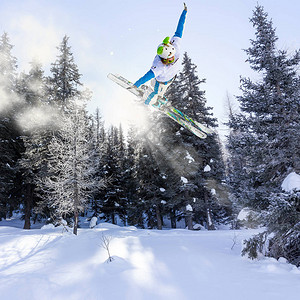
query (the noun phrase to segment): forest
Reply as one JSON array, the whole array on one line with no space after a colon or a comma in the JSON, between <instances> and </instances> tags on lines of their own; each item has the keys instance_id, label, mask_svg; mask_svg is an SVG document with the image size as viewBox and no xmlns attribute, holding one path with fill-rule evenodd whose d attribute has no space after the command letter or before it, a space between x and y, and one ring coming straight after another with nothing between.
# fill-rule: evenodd
<instances>
[{"instance_id":1,"label":"forest","mask_svg":"<svg viewBox=\"0 0 300 300\"><path fill-rule=\"evenodd\" d=\"M245 50L248 58L246 62L257 75L255 80L241 76L240 85L242 95L237 97L238 110L228 100L228 133L225 144L218 135L218 123L207 103L202 85L206 81L198 76L197 67L186 52L183 57L182 70L165 95L173 105L193 118L216 131L205 139L199 139L169 119L156 112L150 113L148 125L143 128L134 124L126 131L122 127L106 126L99 110L92 113L85 108L93 93L85 88L70 45L69 36L65 36L58 47L56 60L51 64L50 75L46 76L42 65L33 61L29 73L18 73L17 60L12 53L13 48L8 33L3 33L0 41L0 220L9 218L16 212L21 212L24 220L24 229L30 229L33 223L43 220L56 225L65 221L72 227L75 236L80 225L80 218L85 216L124 226L130 225L147 229L179 228L216 230L222 226L235 229L245 225L238 220L238 213L246 207L250 212L247 226L263 226L265 230L247 241L243 253L254 259L260 252L275 258L284 257L292 263L300 267L300 189L284 192L281 187L284 178L293 172L300 174L300 80L299 73L300 51L278 50L276 31L271 20L262 6L257 5L250 20L255 32L255 38L250 40L250 47Z\"/></svg>"}]
</instances>

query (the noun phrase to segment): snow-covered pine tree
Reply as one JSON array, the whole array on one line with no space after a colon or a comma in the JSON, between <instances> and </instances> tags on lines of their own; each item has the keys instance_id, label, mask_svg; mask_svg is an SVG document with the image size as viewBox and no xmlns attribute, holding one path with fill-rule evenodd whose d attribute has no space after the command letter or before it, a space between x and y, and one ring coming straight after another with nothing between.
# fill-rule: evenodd
<instances>
[{"instance_id":1,"label":"snow-covered pine tree","mask_svg":"<svg viewBox=\"0 0 300 300\"><path fill-rule=\"evenodd\" d=\"M51 71L52 75L47 78L47 84L50 103L52 107L57 108L60 112L61 122L56 122L59 128L53 132L52 139L49 145L48 173L45 178L40 178L39 183L39 187L43 193L47 193L46 202L46 207L52 210L53 218L68 217L73 213L74 219L74 233L77 234L78 220L79 214L83 212L92 192L97 184L97 178L92 179L96 173L90 160L94 157L93 148L91 137L90 120L87 116L85 105L86 101L90 99L90 93L88 90L82 91L78 88L83 85L80 81L81 75L76 64L75 64L71 48L68 44L68 38L66 35L58 48L59 54L56 60L52 65Z\"/></svg>"},{"instance_id":2,"label":"snow-covered pine tree","mask_svg":"<svg viewBox=\"0 0 300 300\"><path fill-rule=\"evenodd\" d=\"M100 199L101 197L101 210L104 215L105 220L116 224L117 220L117 217L123 208L122 209L121 204L124 200L124 192L122 184L122 172L123 174L122 165L122 161L124 157L120 157L122 151L124 156L124 143L122 135L117 127L111 126L109 129L105 143L105 148L103 156L103 169L104 175L107 181L107 186L101 192ZM126 219L123 213L123 221Z\"/></svg>"},{"instance_id":3,"label":"snow-covered pine tree","mask_svg":"<svg viewBox=\"0 0 300 300\"><path fill-rule=\"evenodd\" d=\"M171 218L172 227L176 228L176 221L180 214L176 205L181 197L177 197L178 191L178 183L180 180L180 174L182 167L181 145L177 141L178 137L171 132L172 130L173 121L161 114L152 113L151 129L144 132L139 132L139 138L135 148L137 149L136 168L136 178L138 182L138 193L137 206L133 207L132 211L141 225L144 214L146 218L145 223L150 228L156 227L162 230L164 217Z\"/></svg>"},{"instance_id":4,"label":"snow-covered pine tree","mask_svg":"<svg viewBox=\"0 0 300 300\"><path fill-rule=\"evenodd\" d=\"M5 109L4 103L7 107L14 102L15 99L9 93L13 93L15 91L14 88L16 83L16 79L17 59L12 55L12 51L13 45L11 45L9 37L7 33L3 33L0 40L0 70L1 78L0 76L1 81L2 97L1 110ZM11 97L7 98L4 96L11 96ZM11 99L12 103L8 103Z\"/></svg>"},{"instance_id":5,"label":"snow-covered pine tree","mask_svg":"<svg viewBox=\"0 0 300 300\"><path fill-rule=\"evenodd\" d=\"M60 124L58 134L54 136L50 143L49 148L50 156L48 162L49 175L43 181L43 191L47 196L48 206L54 210L55 218L65 218L73 215L74 221L74 226L73 233L77 235L78 221L79 215L84 211L94 189L101 186L102 182L99 182L93 178L95 172L94 168L93 155L90 151L90 136L88 120L84 102L85 99L79 98L72 99L74 100L69 99L68 104L68 114L64 114L63 119Z\"/></svg>"},{"instance_id":6,"label":"snow-covered pine tree","mask_svg":"<svg viewBox=\"0 0 300 300\"><path fill-rule=\"evenodd\" d=\"M291 172L285 179L281 186L282 190L280 193L271 193L269 197L270 204L267 210L262 213L263 220L266 230L258 234L246 241L241 255L247 255L252 259L257 258L259 253L279 259L280 258L284 258L289 262L296 265L298 268L300 265L300 188L299 184L300 180L300 176L294 172ZM289 182L288 184L284 184L285 181Z\"/></svg>"},{"instance_id":7,"label":"snow-covered pine tree","mask_svg":"<svg viewBox=\"0 0 300 300\"><path fill-rule=\"evenodd\" d=\"M105 173L108 183L104 192L105 194L102 201L102 210L106 216L106 219L112 222L113 224L117 223L119 217L125 226L127 223L127 216L126 212L127 206L126 191L125 191L127 182L126 181L126 149L124 136L123 129L120 124L119 127L111 126L110 130L108 134L108 140L106 156L107 161L102 163L105 165L106 172Z\"/></svg>"},{"instance_id":8,"label":"snow-covered pine tree","mask_svg":"<svg viewBox=\"0 0 300 300\"><path fill-rule=\"evenodd\" d=\"M253 16L250 20L256 30L255 39L251 40L251 46L246 51L251 68L259 74L261 79L254 82L248 78L241 78L241 88L243 95L237 98L240 103L242 113L233 117L229 124L238 134L239 139L231 140L233 154L242 157L244 172L240 188L237 181L236 192L238 198L244 199L244 203L257 209L266 209L269 204L268 195L278 189L279 183L286 174L292 170L299 171L299 160L300 152L298 144L300 139L299 109L299 78L297 74L300 58L299 51L288 58L287 51L277 50L276 46L277 38L272 22L268 20L268 14L264 11L263 7L258 5L253 12ZM246 180L248 188L244 189Z\"/></svg>"},{"instance_id":9,"label":"snow-covered pine tree","mask_svg":"<svg viewBox=\"0 0 300 300\"><path fill-rule=\"evenodd\" d=\"M225 168L222 155L221 147L217 134L210 135L204 140L199 139L185 130L181 130L173 133L179 138L180 145L184 145L181 156L182 158L191 157L185 161L193 160L193 163L181 164L191 166L182 172L182 176L187 179L188 184L183 185L182 189L186 188L186 192L182 191L183 194L182 211L187 212L190 218L191 210L185 210L188 204L194 209L192 215L196 217L196 221L203 223L203 219L199 216L206 215L206 220L205 224L208 224L208 218L213 221L213 214L207 215L211 210L211 205L207 204L222 200L224 193L219 193L213 198L210 192L211 189L217 190L223 190L222 180L224 179L224 172ZM197 67L185 52L183 59L183 70L180 72L175 81L168 91L167 98L180 110L196 120L213 128L217 127L217 119L213 117L212 108L206 105L205 91L200 90L200 85L206 81L204 79L200 80L197 74ZM204 172L205 166L209 166L211 172ZM220 220L217 213L214 218ZM209 188L207 184L208 178L210 183ZM227 202L223 205L228 205L227 199L223 199Z\"/></svg>"},{"instance_id":10,"label":"snow-covered pine tree","mask_svg":"<svg viewBox=\"0 0 300 300\"><path fill-rule=\"evenodd\" d=\"M127 139L126 155L125 170L126 170L124 176L126 197L127 201L127 205L126 207L128 224L141 228L145 228L144 217L144 213L145 207L144 202L140 200L137 192L138 188L139 179L137 175L139 145L140 139L136 136L138 136L138 128L132 124L128 130Z\"/></svg>"},{"instance_id":11,"label":"snow-covered pine tree","mask_svg":"<svg viewBox=\"0 0 300 300\"><path fill-rule=\"evenodd\" d=\"M228 188L229 192L229 196L233 205L233 227L235 228L239 226L237 219L238 214L244 206L247 206L247 201L251 198L247 195L246 199L242 196L247 190L250 194L249 186L247 168L247 160L243 152L243 148L247 142L247 135L243 135L236 125L238 122L237 116L238 110L234 110L232 102L228 98L228 123L226 124L231 124L231 129L227 137L226 145L226 149L228 154L226 160L226 167L227 171L226 176L226 181Z\"/></svg>"},{"instance_id":12,"label":"snow-covered pine tree","mask_svg":"<svg viewBox=\"0 0 300 300\"><path fill-rule=\"evenodd\" d=\"M269 198L270 202L270 205L264 219L267 226L267 233L269 236L266 252L267 255L277 259L283 257L298 267L300 266L300 188L289 192L285 191L278 193L271 194Z\"/></svg>"},{"instance_id":13,"label":"snow-covered pine tree","mask_svg":"<svg viewBox=\"0 0 300 300\"><path fill-rule=\"evenodd\" d=\"M18 81L18 93L24 98L24 104L20 118L20 124L23 130L22 135L25 147L25 151L19 161L19 167L23 177L22 185L23 197L24 217L25 221L24 225L24 229L30 229L30 221L32 209L35 207L36 203L39 199L36 189L36 181L37 173L44 173L46 168L47 151L47 147L52 136L53 125L55 124L55 114L51 114L51 110L47 102L46 85L44 74L40 64L36 63L32 63L32 67L28 74L21 74L20 78ZM49 115L51 115L51 123L44 121L50 120ZM38 176L42 178L42 174L39 174ZM25 115L26 119L22 121Z\"/></svg>"},{"instance_id":14,"label":"snow-covered pine tree","mask_svg":"<svg viewBox=\"0 0 300 300\"><path fill-rule=\"evenodd\" d=\"M153 141L146 137L145 139L142 139L138 149L137 163L136 170L136 174L138 181L137 195L138 195L140 203L144 205L144 213L146 217L145 223L146 223L148 228L155 228L162 229L163 224L162 219L162 194L160 189L162 186L162 175L159 163L159 159L157 157L157 152L154 150Z\"/></svg>"},{"instance_id":15,"label":"snow-covered pine tree","mask_svg":"<svg viewBox=\"0 0 300 300\"><path fill-rule=\"evenodd\" d=\"M81 76L78 69L77 65L75 64L73 54L69 45L69 37L65 36L64 37L61 43L57 48L59 51L56 61L52 65L51 70L51 75L48 79L49 93L51 98L51 102L57 104L61 109L66 110L66 106L69 99L80 96L79 87L83 85L80 80Z\"/></svg>"},{"instance_id":16,"label":"snow-covered pine tree","mask_svg":"<svg viewBox=\"0 0 300 300\"><path fill-rule=\"evenodd\" d=\"M207 106L207 101L205 97L205 91L200 90L200 85L205 83L205 79L200 80L197 74L197 66L193 63L191 59L185 51L183 58L183 70L179 74L177 78L176 85L172 85L177 90L175 94L177 95L176 99L173 99L172 103L182 111L187 113L193 118L206 125L212 128L217 127L217 119L213 117L212 108Z\"/></svg>"},{"instance_id":17,"label":"snow-covered pine tree","mask_svg":"<svg viewBox=\"0 0 300 300\"><path fill-rule=\"evenodd\" d=\"M92 160L94 161L95 171L94 178L99 180L104 178L103 161L104 154L105 150L105 142L106 134L104 126L104 122L100 113L99 109L97 108L92 124L92 132L91 137L92 145L91 143L92 149L92 153L94 153ZM91 202L89 207L92 213L92 216L98 218L101 212L101 208L102 202L101 195L100 197L101 190L97 189L92 193Z\"/></svg>"},{"instance_id":18,"label":"snow-covered pine tree","mask_svg":"<svg viewBox=\"0 0 300 300\"><path fill-rule=\"evenodd\" d=\"M300 265L299 224L299 191L288 194L280 191L281 182L286 175L293 171L299 172L300 150L299 151L300 129L299 113L300 109L299 101L300 79L298 73L300 58L300 52L296 51L294 55L288 55L287 51L277 50L276 43L278 39L272 21L268 20L268 15L262 6L257 5L250 20L256 31L256 39L251 40L251 47L246 50L250 67L261 75L257 82L253 82L248 78L241 78L243 96L238 97L241 107L242 113L231 118L230 124L236 134L230 141L230 149L233 172L242 168L241 184L234 178L233 183L236 187L236 193L238 198L247 200L243 204L261 211L261 221L267 228L266 232L257 235L247 241L243 253L252 258L256 257L259 251L279 259L281 255L297 265ZM238 157L243 157L241 166L237 166Z\"/></svg>"},{"instance_id":19,"label":"snow-covered pine tree","mask_svg":"<svg viewBox=\"0 0 300 300\"><path fill-rule=\"evenodd\" d=\"M21 156L22 151L24 150L20 132L15 119L17 112L19 98L16 92L16 79L17 59L12 54L12 50L13 46L10 44L8 35L5 33L1 36L0 43L0 126L0 218L6 218L7 214L11 214L13 210L18 208L19 200L21 197L21 190L18 188L22 177L18 174L17 161Z\"/></svg>"},{"instance_id":20,"label":"snow-covered pine tree","mask_svg":"<svg viewBox=\"0 0 300 300\"><path fill-rule=\"evenodd\" d=\"M167 162L164 169L162 171L162 189L163 187L162 194L162 202L165 216L169 219L171 224L171 228L177 228L177 221L181 219L182 213L182 200L180 194L180 188L182 183L181 181L181 177L178 173L176 169L172 168L174 167Z\"/></svg>"}]
</instances>

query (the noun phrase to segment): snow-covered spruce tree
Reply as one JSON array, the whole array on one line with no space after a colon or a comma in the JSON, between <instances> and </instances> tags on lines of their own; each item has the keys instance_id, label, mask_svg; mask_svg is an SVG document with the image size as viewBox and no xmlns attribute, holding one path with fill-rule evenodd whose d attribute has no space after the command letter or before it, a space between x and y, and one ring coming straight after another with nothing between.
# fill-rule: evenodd
<instances>
[{"instance_id":1,"label":"snow-covered spruce tree","mask_svg":"<svg viewBox=\"0 0 300 300\"><path fill-rule=\"evenodd\" d=\"M84 211L91 195L95 188L100 187L102 183L94 179L95 170L94 169L94 163L92 159L94 156L90 151L90 133L88 129L88 120L83 98L76 98L72 100L69 98L68 107L68 114L64 114L60 124L58 134L54 136L49 145L49 155L48 164L49 174L43 181L43 192L46 193L48 205L54 212L54 218L65 218L71 215L74 217L74 226L73 233L77 235L78 221L79 214Z\"/></svg>"},{"instance_id":2,"label":"snow-covered spruce tree","mask_svg":"<svg viewBox=\"0 0 300 300\"><path fill-rule=\"evenodd\" d=\"M138 160L139 146L141 139L138 138L138 128L132 124L128 130L127 139L126 156L124 180L125 180L125 188L127 204L126 207L128 224L141 228L145 228L144 215L144 211L145 207L144 202L140 200L137 192L138 188L139 179L137 175Z\"/></svg>"},{"instance_id":3,"label":"snow-covered spruce tree","mask_svg":"<svg viewBox=\"0 0 300 300\"><path fill-rule=\"evenodd\" d=\"M279 190L284 177L293 170L299 172L299 161L300 155L298 143L300 139L299 100L300 81L297 72L300 60L299 50L289 58L286 51L277 50L276 46L277 38L272 22L268 20L268 15L261 6L257 6L253 12L253 16L250 20L256 30L256 39L251 41L252 47L246 50L251 68L261 74L261 80L255 83L247 78L242 78L242 87L243 95L239 97L242 113L232 118L230 122L231 127L238 133L237 138L231 140L231 155L235 155L234 162L239 157L244 157L240 169L243 168L241 186L235 179L237 198L246 199L243 204L261 211L261 222L267 227L267 231L256 236L247 241L243 253L252 258L256 257L259 252L278 258L280 256L286 257L289 261L299 265L299 198L297 193L287 195Z\"/></svg>"},{"instance_id":4,"label":"snow-covered spruce tree","mask_svg":"<svg viewBox=\"0 0 300 300\"><path fill-rule=\"evenodd\" d=\"M251 41L251 47L246 50L250 67L260 75L261 79L254 82L248 78L241 78L241 89L244 95L237 97L242 113L231 118L229 123L235 134L231 136L230 149L231 154L236 156L235 162L239 161L237 155L241 158L240 172L242 176L240 181L235 180L236 197L243 200L245 205L258 209L266 209L269 204L269 196L271 192L277 190L280 182L286 174L292 170L299 170L299 160L300 152L298 144L300 139L299 107L299 77L297 73L300 59L299 51L289 58L286 51L277 50L276 46L277 38L272 22L268 20L268 16L262 7L258 5L253 12L253 16L250 20L256 30L256 38ZM245 182L247 187L245 190Z\"/></svg>"},{"instance_id":5,"label":"snow-covered spruce tree","mask_svg":"<svg viewBox=\"0 0 300 300\"><path fill-rule=\"evenodd\" d=\"M140 132L138 141L135 147L137 149L136 168L135 178L138 182L137 189L138 198L136 207L132 207L132 212L141 225L143 216L145 216L145 223L148 227L162 229L164 220L166 217L170 219L172 228L176 228L176 224L177 218L181 216L178 203L181 203L181 199L178 194L179 188L180 174L183 164L183 157L181 145L177 142L178 136L171 132L174 122L168 123L169 118L155 113L151 115L152 120L151 125L151 129L147 128L146 132Z\"/></svg>"},{"instance_id":6,"label":"snow-covered spruce tree","mask_svg":"<svg viewBox=\"0 0 300 300\"><path fill-rule=\"evenodd\" d=\"M173 99L172 103L178 107L182 112L186 112L190 116L196 120L212 128L217 127L217 119L213 117L212 107L207 107L207 102L205 96L205 91L200 90L200 85L206 81L205 79L200 80L197 74L197 67L192 61L188 54L184 52L182 66L183 64L183 70L179 74L177 78L176 85L172 85L176 91L174 91L177 99ZM170 94L172 91L170 89Z\"/></svg>"},{"instance_id":7,"label":"snow-covered spruce tree","mask_svg":"<svg viewBox=\"0 0 300 300\"><path fill-rule=\"evenodd\" d=\"M94 117L92 120L92 124L91 128L92 130L91 139L92 143L91 145L92 149L92 153L94 153L92 160L94 161L95 173L94 177L98 180L105 177L104 173L103 164L103 160L105 149L105 140L106 134L103 121L98 108L97 109ZM102 203L101 196L101 190L98 189L93 192L91 199L91 202L89 208L92 213L92 217L96 217L98 218L101 212L101 207Z\"/></svg>"},{"instance_id":8,"label":"snow-covered spruce tree","mask_svg":"<svg viewBox=\"0 0 300 300\"><path fill-rule=\"evenodd\" d=\"M181 176L187 179L188 184L183 185L187 190L187 192L181 191L183 193L182 200L182 211L186 212L194 217L197 222L209 224L208 219L212 221L220 220L217 213L213 219L212 214L208 214L211 210L209 203L216 202L220 203L220 207L228 205L227 199L223 199L226 193L217 193L213 198L210 190L220 191L225 189L222 183L224 176L224 172L225 168L218 136L214 134L202 140L185 130L179 130L173 126L177 132L172 133L178 138L178 142L185 147L181 151L181 158L191 157L186 159L188 168L182 171ZM200 86L205 80L200 80L197 74L197 67L192 62L186 52L183 58L183 69L176 78L176 82L168 90L167 97L172 103L182 111L196 120L213 128L217 127L217 119L212 116L211 107L207 107L206 103L205 92L200 90ZM206 165L211 169L209 173L204 172ZM187 205L193 209L191 215L191 210L186 210ZM208 186L208 179L210 183ZM223 200L225 201L222 205Z\"/></svg>"},{"instance_id":9,"label":"snow-covered spruce tree","mask_svg":"<svg viewBox=\"0 0 300 300\"><path fill-rule=\"evenodd\" d=\"M251 198L249 194L246 199L243 196L246 191L251 194L250 186L248 177L247 168L247 160L243 152L243 148L247 142L246 137L242 134L238 128L231 127L231 129L227 137L226 148L229 154L226 159L226 167L227 171L226 176L226 182L228 187L229 193L229 197L232 203L233 207L233 228L239 228L240 224L237 219L238 215L241 210L246 204L248 200L246 200ZM231 103L229 104L228 119L228 124L229 122L233 125L237 124L236 116L237 112L234 112Z\"/></svg>"},{"instance_id":10,"label":"snow-covered spruce tree","mask_svg":"<svg viewBox=\"0 0 300 300\"><path fill-rule=\"evenodd\" d=\"M103 154L102 167L107 183L106 187L99 196L101 200L100 206L102 211L104 215L104 219L113 223L115 225L119 216L122 220L125 225L126 223L126 196L124 184L124 175L125 169L124 163L126 158L125 155L125 146L122 127L111 126L107 134L107 137L105 143L105 149Z\"/></svg>"},{"instance_id":11,"label":"snow-covered spruce tree","mask_svg":"<svg viewBox=\"0 0 300 300\"><path fill-rule=\"evenodd\" d=\"M49 106L47 101L45 77L40 64L36 63L32 63L32 67L28 74L22 73L18 82L17 88L18 92L24 99L24 103L22 111L19 115L19 123L22 129L22 137L24 141L25 151L19 161L19 168L23 176L22 185L21 183L23 197L24 215L25 222L24 225L24 229L30 229L30 221L32 210L35 206L39 198L36 188L36 177L42 177L41 173L45 173L47 154L47 147L51 139L53 127L55 123L55 115Z\"/></svg>"},{"instance_id":12,"label":"snow-covered spruce tree","mask_svg":"<svg viewBox=\"0 0 300 300\"><path fill-rule=\"evenodd\" d=\"M122 221L124 225L127 225L127 195L126 190L128 177L127 179L127 154L124 134L123 129L121 124L120 123L118 130L118 142L116 146L117 156L117 167L118 165L117 175L119 188L118 195L118 202L116 202L118 216Z\"/></svg>"},{"instance_id":13,"label":"snow-covered spruce tree","mask_svg":"<svg viewBox=\"0 0 300 300\"><path fill-rule=\"evenodd\" d=\"M155 217L160 216L161 222L163 227L163 222L167 217L171 222L171 227L176 229L177 222L182 216L182 208L184 200L180 195L181 178L183 171L188 163L186 159L186 150L179 142L180 137L174 133L174 128L175 122L164 116L162 116L156 120L152 135L145 141L149 146L151 153L152 159L155 163L157 170L157 176L154 177L155 183L156 191L151 202L155 205ZM177 130L180 129L177 125Z\"/></svg>"},{"instance_id":14,"label":"snow-covered spruce tree","mask_svg":"<svg viewBox=\"0 0 300 300\"><path fill-rule=\"evenodd\" d=\"M8 35L5 32L0 39L0 218L6 218L7 214L11 214L13 210L18 208L21 195L21 191L19 188L21 177L18 172L17 161L21 156L21 154L24 149L20 131L15 119L16 113L17 115L19 98L16 92L16 80L17 76L16 72L17 66L17 60L12 54L12 50L13 46L10 44Z\"/></svg>"},{"instance_id":15,"label":"snow-covered spruce tree","mask_svg":"<svg viewBox=\"0 0 300 300\"><path fill-rule=\"evenodd\" d=\"M16 80L17 58L12 55L12 51L13 45L10 44L10 40L7 33L5 33L1 36L0 43L0 58L1 90L2 94L1 95L2 99L1 104L1 110L3 110L14 103L16 99L8 93L14 93L15 91ZM10 99L12 103L8 103ZM6 97L11 96L11 99Z\"/></svg>"},{"instance_id":16,"label":"snow-covered spruce tree","mask_svg":"<svg viewBox=\"0 0 300 300\"><path fill-rule=\"evenodd\" d=\"M267 211L263 212L263 217L267 230L246 241L242 254L245 255L252 259L257 258L259 253L279 259L280 257L284 257L289 262L294 264L299 267L300 265L300 184L300 176L294 172L291 172L286 178L281 186L283 190L279 193L272 193L269 198L270 204Z\"/></svg>"},{"instance_id":17,"label":"snow-covered spruce tree","mask_svg":"<svg viewBox=\"0 0 300 300\"><path fill-rule=\"evenodd\" d=\"M136 175L138 179L138 183L137 194L141 202L144 206L146 218L145 222L147 223L147 228L155 228L162 229L161 199L161 194L160 190L161 182L161 176L159 168L154 154L152 150L151 143L150 139L144 139L142 144L139 147L137 162L137 168Z\"/></svg>"},{"instance_id":18,"label":"snow-covered spruce tree","mask_svg":"<svg viewBox=\"0 0 300 300\"><path fill-rule=\"evenodd\" d=\"M272 194L270 197L270 205L265 219L268 227L267 233L270 237L268 243L267 255L274 257L277 259L281 257L286 258L289 262L295 264L298 268L300 265L300 187L299 189L287 192L283 192L278 194Z\"/></svg>"},{"instance_id":19,"label":"snow-covered spruce tree","mask_svg":"<svg viewBox=\"0 0 300 300\"><path fill-rule=\"evenodd\" d=\"M80 80L81 76L78 69L77 65L75 64L73 54L69 45L69 37L65 36L64 37L59 47L56 49L60 50L56 60L52 65L51 70L51 75L48 79L49 94L51 102L57 104L62 110L66 110L66 106L69 99L80 96L81 92L80 93L79 87L83 85Z\"/></svg>"},{"instance_id":20,"label":"snow-covered spruce tree","mask_svg":"<svg viewBox=\"0 0 300 300\"><path fill-rule=\"evenodd\" d=\"M85 107L85 104L79 104L89 99L90 95L89 90L81 91L79 88L83 85L80 81L81 75L75 62L68 43L68 38L66 35L58 48L59 52L56 61L52 64L51 73L47 83L50 103L53 107L57 108L61 115L60 129L54 131L52 137L49 147L49 166L47 175L45 180L40 180L40 187L42 191L48 195L45 207L51 210L53 218L63 217L67 217L72 213L74 217L74 233L77 234L78 219L79 213L84 211L86 203L89 199L94 187L97 183L91 179L95 174L94 170L89 162L94 158L90 126ZM66 184L64 189L61 183ZM42 185L46 183L46 188Z\"/></svg>"}]
</instances>

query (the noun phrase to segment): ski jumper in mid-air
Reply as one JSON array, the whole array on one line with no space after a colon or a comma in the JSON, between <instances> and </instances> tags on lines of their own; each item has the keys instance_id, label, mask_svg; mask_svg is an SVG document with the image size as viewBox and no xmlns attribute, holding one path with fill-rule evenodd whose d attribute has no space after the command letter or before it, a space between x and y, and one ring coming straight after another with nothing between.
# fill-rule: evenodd
<instances>
[{"instance_id":1,"label":"ski jumper in mid-air","mask_svg":"<svg viewBox=\"0 0 300 300\"><path fill-rule=\"evenodd\" d=\"M213 134L215 132L205 125L190 117L173 106L171 104L164 95L167 89L174 80L180 69L181 63L179 60L180 54L180 46L185 22L187 11L186 5L184 3L184 9L181 15L174 35L172 38L166 37L157 49L157 54L154 59L151 69L147 73L134 83L119 75L110 73L108 74L108 78L127 90L144 101L146 105L150 105L158 111L165 115L201 139L205 139L209 134ZM145 84L145 83L151 80L151 87Z\"/></svg>"},{"instance_id":2,"label":"ski jumper in mid-air","mask_svg":"<svg viewBox=\"0 0 300 300\"><path fill-rule=\"evenodd\" d=\"M157 47L157 54L154 59L151 69L147 73L134 83L134 86L138 88L150 80L152 88L148 87L145 91L143 98L146 105L156 105L156 103L160 101L166 101L164 95L167 89L172 82L175 78L180 69L181 64L179 60L180 54L180 49L182 36L187 12L187 7L184 2L184 9L180 17L175 34L172 38L166 37L161 44ZM161 104L165 104L164 102Z\"/></svg>"}]
</instances>

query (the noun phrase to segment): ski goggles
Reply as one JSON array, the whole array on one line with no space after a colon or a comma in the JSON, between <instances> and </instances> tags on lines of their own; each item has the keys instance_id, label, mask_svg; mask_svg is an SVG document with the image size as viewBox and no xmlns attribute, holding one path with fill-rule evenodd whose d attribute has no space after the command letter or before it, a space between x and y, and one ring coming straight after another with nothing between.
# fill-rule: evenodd
<instances>
[{"instance_id":1,"label":"ski goggles","mask_svg":"<svg viewBox=\"0 0 300 300\"><path fill-rule=\"evenodd\" d=\"M175 60L175 56L174 56L170 58L164 59L165 58L161 58L161 59L164 64L169 64L174 62Z\"/></svg>"}]
</instances>

